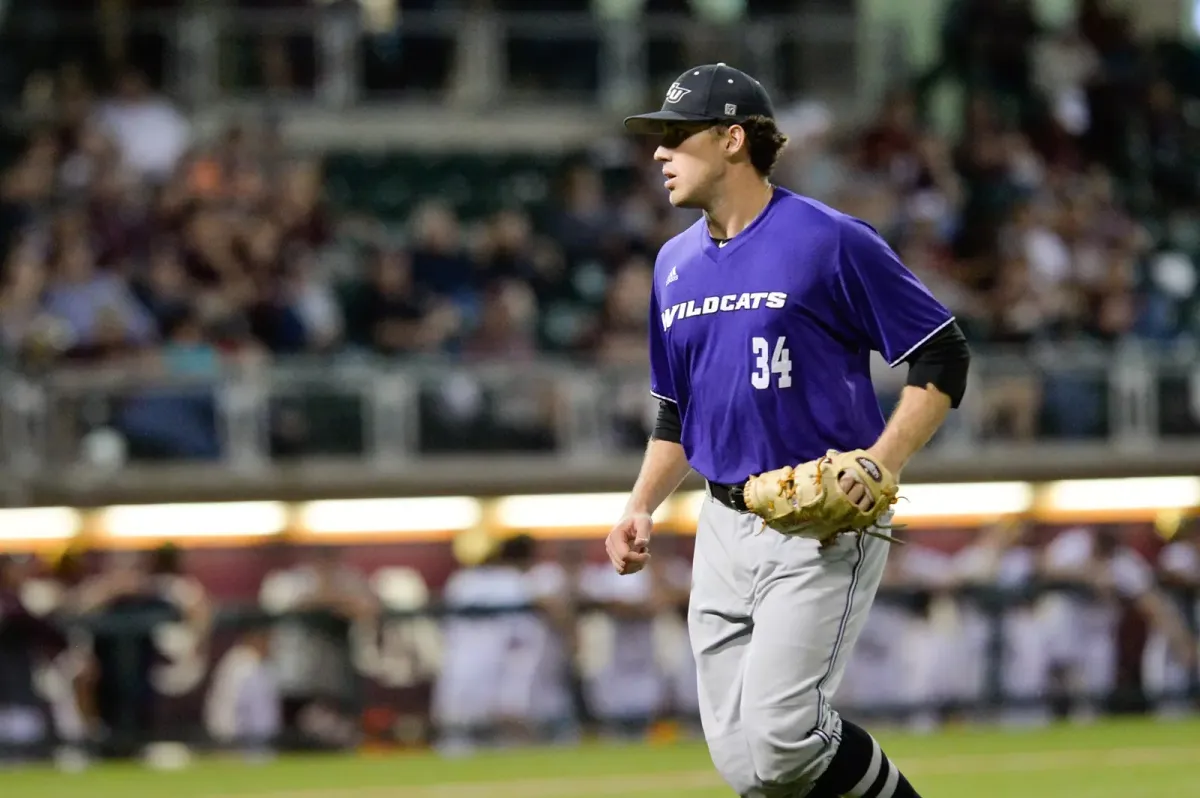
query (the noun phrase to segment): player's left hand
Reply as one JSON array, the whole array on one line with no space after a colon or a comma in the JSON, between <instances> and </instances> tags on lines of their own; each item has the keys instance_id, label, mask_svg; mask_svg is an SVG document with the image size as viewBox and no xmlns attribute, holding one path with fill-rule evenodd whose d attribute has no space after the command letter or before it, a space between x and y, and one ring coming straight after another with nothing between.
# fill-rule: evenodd
<instances>
[{"instance_id":1,"label":"player's left hand","mask_svg":"<svg viewBox=\"0 0 1200 798\"><path fill-rule=\"evenodd\" d=\"M752 477L743 488L743 496L748 510L764 519L766 525L784 534L808 537L827 543L844 532L859 531L892 539L874 528L896 501L897 487L894 475L870 453L864 450L841 452L830 450L824 457L793 467L786 467Z\"/></svg>"},{"instance_id":2,"label":"player's left hand","mask_svg":"<svg viewBox=\"0 0 1200 798\"><path fill-rule=\"evenodd\" d=\"M863 483L857 480L850 473L844 473L839 480L839 486L849 502L856 506L860 510L867 513L872 507L875 501Z\"/></svg>"}]
</instances>

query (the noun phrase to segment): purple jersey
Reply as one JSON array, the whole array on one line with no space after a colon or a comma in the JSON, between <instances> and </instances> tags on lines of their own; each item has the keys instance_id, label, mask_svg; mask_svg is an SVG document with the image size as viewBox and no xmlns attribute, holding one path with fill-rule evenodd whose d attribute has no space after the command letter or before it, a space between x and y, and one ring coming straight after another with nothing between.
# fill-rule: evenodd
<instances>
[{"instance_id":1,"label":"purple jersey","mask_svg":"<svg viewBox=\"0 0 1200 798\"><path fill-rule=\"evenodd\" d=\"M651 391L656 397L677 403L682 423L682 441L690 466L712 482L731 484L765 471L814 459L830 449L846 450L873 446L885 424L870 377L870 353L878 350L893 367L954 319L948 310L932 296L869 225L778 187L767 207L752 224L722 247L711 239L703 219L667 243L658 254L651 306L650 341Z\"/></svg>"}]
</instances>

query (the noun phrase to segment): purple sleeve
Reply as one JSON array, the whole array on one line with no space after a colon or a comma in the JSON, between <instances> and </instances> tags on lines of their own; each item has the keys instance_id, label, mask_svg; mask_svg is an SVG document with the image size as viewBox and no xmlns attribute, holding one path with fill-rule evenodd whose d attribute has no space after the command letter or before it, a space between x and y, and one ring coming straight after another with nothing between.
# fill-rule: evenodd
<instances>
[{"instance_id":1,"label":"purple sleeve","mask_svg":"<svg viewBox=\"0 0 1200 798\"><path fill-rule=\"evenodd\" d=\"M670 369L659 306L657 291L652 290L650 301L649 337L650 391L656 397L678 404L678 398Z\"/></svg>"},{"instance_id":2,"label":"purple sleeve","mask_svg":"<svg viewBox=\"0 0 1200 798\"><path fill-rule=\"evenodd\" d=\"M872 349L881 353L890 366L897 366L920 345L953 321L953 316L900 260L884 240L867 224L847 218L841 223L836 270L835 294L845 305L847 318L854 324L855 330Z\"/></svg>"}]
</instances>

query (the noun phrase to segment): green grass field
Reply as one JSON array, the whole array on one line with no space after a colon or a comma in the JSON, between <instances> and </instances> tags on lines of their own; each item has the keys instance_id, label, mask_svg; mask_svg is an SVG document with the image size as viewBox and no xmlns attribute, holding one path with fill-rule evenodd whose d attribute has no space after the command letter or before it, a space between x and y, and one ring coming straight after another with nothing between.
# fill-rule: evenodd
<instances>
[{"instance_id":1,"label":"green grass field","mask_svg":"<svg viewBox=\"0 0 1200 798\"><path fill-rule=\"evenodd\" d=\"M149 771L133 765L104 765L75 774L61 774L47 769L15 770L0 774L0 794L5 798L280 798L595 798L602 796L708 798L731 795L715 775L702 744L681 743L626 746L589 745L576 748L519 750L448 760L425 754L391 754L283 759L263 766L216 760L198 761L179 771ZM888 751L926 798L1200 798L1200 721L1168 723L1129 721L1083 727L1063 726L1033 732L962 728L927 736L880 735Z\"/></svg>"}]
</instances>

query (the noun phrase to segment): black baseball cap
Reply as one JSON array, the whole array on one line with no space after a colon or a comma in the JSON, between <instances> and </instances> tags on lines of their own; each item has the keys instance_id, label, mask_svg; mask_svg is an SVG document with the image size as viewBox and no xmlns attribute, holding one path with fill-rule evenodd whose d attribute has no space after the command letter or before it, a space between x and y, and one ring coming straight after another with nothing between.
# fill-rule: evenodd
<instances>
[{"instance_id":1,"label":"black baseball cap","mask_svg":"<svg viewBox=\"0 0 1200 798\"><path fill-rule=\"evenodd\" d=\"M680 122L741 122L752 116L774 117L774 110L768 94L759 82L745 73L722 63L694 67L682 73L668 89L661 110L629 117L624 120L625 128L636 134L660 134L665 123Z\"/></svg>"}]
</instances>

